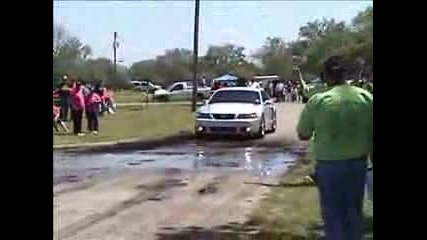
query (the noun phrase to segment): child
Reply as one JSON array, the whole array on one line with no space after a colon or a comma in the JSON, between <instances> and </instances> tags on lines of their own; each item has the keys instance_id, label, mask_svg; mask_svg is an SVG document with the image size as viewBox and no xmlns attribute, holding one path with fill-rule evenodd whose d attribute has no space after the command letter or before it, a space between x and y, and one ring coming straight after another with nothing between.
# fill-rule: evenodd
<instances>
[{"instance_id":1,"label":"child","mask_svg":"<svg viewBox=\"0 0 427 240\"><path fill-rule=\"evenodd\" d=\"M60 114L61 110L60 107L53 105L53 126L55 129L55 130L59 132L59 129L57 125L58 123L67 134L69 132L68 128L64 122L60 119Z\"/></svg>"},{"instance_id":2,"label":"child","mask_svg":"<svg viewBox=\"0 0 427 240\"><path fill-rule=\"evenodd\" d=\"M116 105L114 101L114 92L105 88L104 89L104 95L103 93L106 109L106 111L110 114L114 114L116 110Z\"/></svg>"},{"instance_id":3,"label":"child","mask_svg":"<svg viewBox=\"0 0 427 240\"><path fill-rule=\"evenodd\" d=\"M98 120L100 105L102 104L102 100L100 90L98 87L97 89L95 89L90 93L89 94L86 99L86 111L88 123L88 129L95 135L97 135L99 130L99 118Z\"/></svg>"}]
</instances>

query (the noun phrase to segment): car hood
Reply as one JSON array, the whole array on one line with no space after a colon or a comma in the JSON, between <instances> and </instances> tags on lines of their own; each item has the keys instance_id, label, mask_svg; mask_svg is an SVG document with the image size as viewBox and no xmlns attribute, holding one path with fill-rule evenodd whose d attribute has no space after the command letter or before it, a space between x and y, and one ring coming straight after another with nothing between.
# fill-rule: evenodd
<instances>
[{"instance_id":1,"label":"car hood","mask_svg":"<svg viewBox=\"0 0 427 240\"><path fill-rule=\"evenodd\" d=\"M239 114L247 114L254 113L261 114L262 110L262 105L258 105L246 103L213 103L215 104L210 104L202 106L199 110L199 112L206 113L217 114L215 113L222 114L232 113Z\"/></svg>"}]
</instances>

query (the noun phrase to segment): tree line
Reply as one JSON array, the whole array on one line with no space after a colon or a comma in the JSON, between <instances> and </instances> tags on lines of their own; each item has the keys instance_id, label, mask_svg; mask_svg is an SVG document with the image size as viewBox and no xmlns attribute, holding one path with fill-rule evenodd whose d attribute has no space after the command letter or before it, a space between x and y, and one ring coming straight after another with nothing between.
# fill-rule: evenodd
<instances>
[{"instance_id":1,"label":"tree line","mask_svg":"<svg viewBox=\"0 0 427 240\"><path fill-rule=\"evenodd\" d=\"M245 47L233 44L215 45L209 46L205 55L199 57L198 71L200 76L211 78L227 73L234 74L248 78L255 75L275 74L287 78L294 78L292 68L296 63L308 79L313 78L318 75L323 61L329 56L338 54L346 58L351 73L356 74L362 69L373 76L373 7L368 7L356 15L350 23L325 18L309 22L299 28L298 40L286 41L279 37L268 37L260 48L256 50L254 55L249 56L245 55ZM167 85L174 81L179 80L191 79L193 53L190 49L178 48L166 50L164 54L152 59L143 60L133 63L129 68L118 63L115 79L113 75L113 63L111 59L103 58L91 58L93 50L67 31L64 27L55 25L53 39L53 75L55 80L64 74L72 77L80 77L87 80L95 80L102 81L107 85L118 87L126 87L131 79L150 79L160 84Z\"/></svg>"}]
</instances>

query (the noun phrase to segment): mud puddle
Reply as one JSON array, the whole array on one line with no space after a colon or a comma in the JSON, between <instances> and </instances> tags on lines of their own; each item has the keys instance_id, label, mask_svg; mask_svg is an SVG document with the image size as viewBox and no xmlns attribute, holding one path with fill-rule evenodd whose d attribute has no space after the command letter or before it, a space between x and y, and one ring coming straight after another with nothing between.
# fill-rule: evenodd
<instances>
[{"instance_id":1,"label":"mud puddle","mask_svg":"<svg viewBox=\"0 0 427 240\"><path fill-rule=\"evenodd\" d=\"M257 176L266 177L274 177L286 171L288 167L292 165L297 157L297 155L278 148L263 148L241 147L226 148L220 147L199 146L195 144L184 144L174 146L142 151L133 151L114 153L97 153L85 154L58 152L54 152L54 184L78 182L90 178L106 176L128 170L140 170L161 171L165 172L195 171L199 172L208 171L247 171Z\"/></svg>"}]
</instances>

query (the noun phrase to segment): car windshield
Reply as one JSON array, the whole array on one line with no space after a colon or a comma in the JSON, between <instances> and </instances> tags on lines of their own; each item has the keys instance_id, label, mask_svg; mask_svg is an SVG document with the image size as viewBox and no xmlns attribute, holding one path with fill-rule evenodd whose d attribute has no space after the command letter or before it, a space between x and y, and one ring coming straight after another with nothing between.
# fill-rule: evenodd
<instances>
[{"instance_id":1,"label":"car windshield","mask_svg":"<svg viewBox=\"0 0 427 240\"><path fill-rule=\"evenodd\" d=\"M257 104L261 103L259 93L255 91L235 90L228 90L226 91L220 91L214 94L209 102L209 104L218 103L246 103Z\"/></svg>"}]
</instances>

